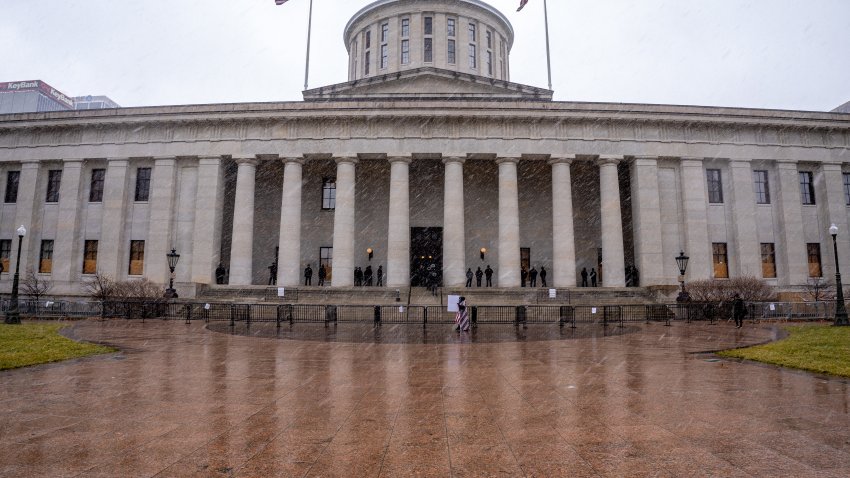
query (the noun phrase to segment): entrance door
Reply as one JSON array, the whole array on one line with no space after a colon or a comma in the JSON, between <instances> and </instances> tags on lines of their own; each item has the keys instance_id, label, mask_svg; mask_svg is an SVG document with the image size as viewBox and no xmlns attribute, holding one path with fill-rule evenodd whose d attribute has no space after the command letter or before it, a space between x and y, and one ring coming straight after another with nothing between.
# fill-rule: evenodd
<instances>
[{"instance_id":1,"label":"entrance door","mask_svg":"<svg viewBox=\"0 0 850 478\"><path fill-rule=\"evenodd\" d=\"M411 229L411 285L414 287L426 287L428 278L433 271L436 275L437 286L442 286L442 272L443 228L423 228L415 227Z\"/></svg>"}]
</instances>

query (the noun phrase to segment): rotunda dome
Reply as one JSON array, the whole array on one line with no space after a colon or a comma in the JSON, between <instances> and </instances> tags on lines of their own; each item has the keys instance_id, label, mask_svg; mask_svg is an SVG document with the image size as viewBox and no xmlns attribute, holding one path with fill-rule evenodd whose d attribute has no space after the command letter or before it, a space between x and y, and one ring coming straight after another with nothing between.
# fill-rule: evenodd
<instances>
[{"instance_id":1,"label":"rotunda dome","mask_svg":"<svg viewBox=\"0 0 850 478\"><path fill-rule=\"evenodd\" d=\"M497 9L480 0L378 0L366 6L352 17L345 28L344 40L349 53L349 81L424 67L429 67L459 72L506 81L510 79L509 55L513 43L514 31L508 19Z\"/></svg>"}]
</instances>

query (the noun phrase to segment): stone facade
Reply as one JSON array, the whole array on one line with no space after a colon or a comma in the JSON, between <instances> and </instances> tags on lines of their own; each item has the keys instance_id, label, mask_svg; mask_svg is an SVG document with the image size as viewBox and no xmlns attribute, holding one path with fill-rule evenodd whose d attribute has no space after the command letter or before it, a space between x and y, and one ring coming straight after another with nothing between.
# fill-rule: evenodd
<instances>
[{"instance_id":1,"label":"stone facade","mask_svg":"<svg viewBox=\"0 0 850 478\"><path fill-rule=\"evenodd\" d=\"M17 249L16 229L21 223L30 230L22 246L22 271L44 269L59 294L81 293L84 261L95 261L97 270L119 279L144 276L163 284L169 276L165 255L172 247L182 255L174 277L183 296L192 294L197 284L214 284L217 265L228 267L230 285L266 284L278 249L277 283L288 287L301 283L304 266L311 264L316 286L321 247L332 248L333 288L352 285L354 267L383 266L385 287L410 286L419 249L418 235L439 231L442 247L432 252L447 286L463 285L466 268L493 266L497 287L519 287L523 248L533 266L549 270L550 286L575 287L582 268L600 268L603 287L624 286L626 266L637 266L643 286L676 285L678 278L674 257L684 250L691 258L688 279L755 275L787 289L804 285L814 273L813 252L820 252L820 273L827 278L834 272L829 224L838 224L840 265L850 271L850 114L679 106L552 102L551 91L422 66L363 85L359 80L305 92L305 102L160 107L9 115L0 118L0 229L12 267ZM513 34L477 2L435 1L432 10L419 4L417 12L444 11L451 2L475 10L503 35ZM324 180L335 181L335 209L322 208ZM381 19L369 13L354 18L352 32ZM0 277L1 291L12 288L8 266ZM804 197L801 182L810 178L813 197ZM86 241L97 241L97 255L86 254ZM44 241L53 241L49 261L44 263ZM410 2L376 2L388 8L402 8ZM720 181L709 191L709 174ZM763 264L773 250L774 265Z\"/></svg>"}]
</instances>

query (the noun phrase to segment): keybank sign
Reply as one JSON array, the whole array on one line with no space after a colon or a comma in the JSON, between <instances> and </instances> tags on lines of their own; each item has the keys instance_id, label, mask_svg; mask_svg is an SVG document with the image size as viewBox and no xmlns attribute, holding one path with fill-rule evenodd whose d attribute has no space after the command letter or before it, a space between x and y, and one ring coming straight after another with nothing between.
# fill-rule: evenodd
<instances>
[{"instance_id":1,"label":"keybank sign","mask_svg":"<svg viewBox=\"0 0 850 478\"><path fill-rule=\"evenodd\" d=\"M22 81L20 82L0 83L0 91L19 91L24 90L39 89L39 81Z\"/></svg>"},{"instance_id":2,"label":"keybank sign","mask_svg":"<svg viewBox=\"0 0 850 478\"><path fill-rule=\"evenodd\" d=\"M44 82L39 80L34 80L32 81L24 81L0 83L0 93L5 92L16 92L37 90L71 109L74 107L74 103L72 99Z\"/></svg>"}]
</instances>

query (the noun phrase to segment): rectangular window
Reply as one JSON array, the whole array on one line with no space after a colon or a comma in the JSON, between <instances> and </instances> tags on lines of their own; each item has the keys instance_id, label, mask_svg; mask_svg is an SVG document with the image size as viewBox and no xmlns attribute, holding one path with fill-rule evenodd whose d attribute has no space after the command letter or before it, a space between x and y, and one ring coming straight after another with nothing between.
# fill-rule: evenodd
<instances>
[{"instance_id":1,"label":"rectangular window","mask_svg":"<svg viewBox=\"0 0 850 478\"><path fill-rule=\"evenodd\" d=\"M492 32L488 30L486 33L486 39L487 47L488 49L492 49Z\"/></svg>"},{"instance_id":2,"label":"rectangular window","mask_svg":"<svg viewBox=\"0 0 850 478\"><path fill-rule=\"evenodd\" d=\"M85 274L95 274L97 271L97 264L98 240L86 240L84 244L84 251L82 273Z\"/></svg>"},{"instance_id":3,"label":"rectangular window","mask_svg":"<svg viewBox=\"0 0 850 478\"><path fill-rule=\"evenodd\" d=\"M52 262L53 246L54 240L42 240L41 245L40 254L39 269L39 273L48 274L52 272Z\"/></svg>"},{"instance_id":4,"label":"rectangular window","mask_svg":"<svg viewBox=\"0 0 850 478\"><path fill-rule=\"evenodd\" d=\"M409 36L410 24L410 20L406 18L401 20L401 34L402 38L410 37Z\"/></svg>"},{"instance_id":5,"label":"rectangular window","mask_svg":"<svg viewBox=\"0 0 850 478\"><path fill-rule=\"evenodd\" d=\"M433 33L433 22L432 17L424 17L424 34L427 35L432 35Z\"/></svg>"},{"instance_id":6,"label":"rectangular window","mask_svg":"<svg viewBox=\"0 0 850 478\"><path fill-rule=\"evenodd\" d=\"M2 271L6 272L10 272L10 261L12 242L11 240L0 240L0 265L2 265Z\"/></svg>"},{"instance_id":7,"label":"rectangular window","mask_svg":"<svg viewBox=\"0 0 850 478\"><path fill-rule=\"evenodd\" d=\"M55 203L59 201L59 193L61 181L62 171L60 170L49 170L48 173L48 177L47 192L45 202L50 203Z\"/></svg>"},{"instance_id":8,"label":"rectangular window","mask_svg":"<svg viewBox=\"0 0 850 478\"><path fill-rule=\"evenodd\" d=\"M477 35L476 34L476 25L473 23L469 23L468 34L469 32L469 41L472 42L476 42Z\"/></svg>"},{"instance_id":9,"label":"rectangular window","mask_svg":"<svg viewBox=\"0 0 850 478\"><path fill-rule=\"evenodd\" d=\"M845 200L845 204L850 206L850 173L843 173L843 180Z\"/></svg>"},{"instance_id":10,"label":"rectangular window","mask_svg":"<svg viewBox=\"0 0 850 478\"><path fill-rule=\"evenodd\" d=\"M809 277L822 277L820 243L808 243L807 246L808 266L809 270Z\"/></svg>"},{"instance_id":11,"label":"rectangular window","mask_svg":"<svg viewBox=\"0 0 850 478\"><path fill-rule=\"evenodd\" d=\"M728 278L728 268L727 245L726 243L712 243L713 251L713 256L714 278Z\"/></svg>"},{"instance_id":12,"label":"rectangular window","mask_svg":"<svg viewBox=\"0 0 850 478\"><path fill-rule=\"evenodd\" d=\"M488 51L487 54L487 67L488 75L491 76L493 75L492 54L492 52Z\"/></svg>"},{"instance_id":13,"label":"rectangular window","mask_svg":"<svg viewBox=\"0 0 850 478\"><path fill-rule=\"evenodd\" d=\"M761 243L761 257L763 278L776 278L775 246L774 243Z\"/></svg>"},{"instance_id":14,"label":"rectangular window","mask_svg":"<svg viewBox=\"0 0 850 478\"><path fill-rule=\"evenodd\" d=\"M91 177L89 202L102 202L103 196L105 177L105 169L93 169Z\"/></svg>"},{"instance_id":15,"label":"rectangular window","mask_svg":"<svg viewBox=\"0 0 850 478\"><path fill-rule=\"evenodd\" d=\"M145 241L139 241L135 240L130 242L130 257L128 274L134 276L143 275L144 271L144 257Z\"/></svg>"},{"instance_id":16,"label":"rectangular window","mask_svg":"<svg viewBox=\"0 0 850 478\"><path fill-rule=\"evenodd\" d=\"M322 199L322 210L334 210L335 208L336 190L335 179L323 178Z\"/></svg>"},{"instance_id":17,"label":"rectangular window","mask_svg":"<svg viewBox=\"0 0 850 478\"><path fill-rule=\"evenodd\" d=\"M770 204L770 192L768 175L768 171L764 170L755 170L753 173L755 190L756 200L757 204Z\"/></svg>"},{"instance_id":18,"label":"rectangular window","mask_svg":"<svg viewBox=\"0 0 850 478\"><path fill-rule=\"evenodd\" d=\"M455 64L456 62L456 47L455 40L448 40L448 58L447 60L449 64Z\"/></svg>"},{"instance_id":19,"label":"rectangular window","mask_svg":"<svg viewBox=\"0 0 850 478\"><path fill-rule=\"evenodd\" d=\"M381 42L384 43L388 41L388 34L389 24L385 23L381 25Z\"/></svg>"},{"instance_id":20,"label":"rectangular window","mask_svg":"<svg viewBox=\"0 0 850 478\"><path fill-rule=\"evenodd\" d=\"M409 64L409 40L402 40L401 47L401 63L404 65Z\"/></svg>"},{"instance_id":21,"label":"rectangular window","mask_svg":"<svg viewBox=\"0 0 850 478\"><path fill-rule=\"evenodd\" d=\"M530 248L520 248L521 257L521 268L527 271L530 270L531 265Z\"/></svg>"},{"instance_id":22,"label":"rectangular window","mask_svg":"<svg viewBox=\"0 0 850 478\"><path fill-rule=\"evenodd\" d=\"M383 69L387 68L388 64L388 45L384 44L385 45L381 45L381 61L380 59L381 65L379 66Z\"/></svg>"},{"instance_id":23,"label":"rectangular window","mask_svg":"<svg viewBox=\"0 0 850 478\"><path fill-rule=\"evenodd\" d=\"M447 19L447 36L450 37L454 37L456 34L456 24L455 19L451 18Z\"/></svg>"},{"instance_id":24,"label":"rectangular window","mask_svg":"<svg viewBox=\"0 0 850 478\"><path fill-rule=\"evenodd\" d=\"M470 44L469 47L469 66L472 70L477 68L477 64L476 47L474 44Z\"/></svg>"},{"instance_id":25,"label":"rectangular window","mask_svg":"<svg viewBox=\"0 0 850 478\"><path fill-rule=\"evenodd\" d=\"M433 61L433 51L432 38L424 38L424 62L429 63Z\"/></svg>"},{"instance_id":26,"label":"rectangular window","mask_svg":"<svg viewBox=\"0 0 850 478\"><path fill-rule=\"evenodd\" d=\"M366 51L364 57L364 75L368 76L370 73L370 68L371 58L370 51Z\"/></svg>"},{"instance_id":27,"label":"rectangular window","mask_svg":"<svg viewBox=\"0 0 850 478\"><path fill-rule=\"evenodd\" d=\"M801 196L802 204L807 205L812 205L816 204L815 199L815 193L813 179L813 173L806 171L799 172Z\"/></svg>"},{"instance_id":28,"label":"rectangular window","mask_svg":"<svg viewBox=\"0 0 850 478\"><path fill-rule=\"evenodd\" d=\"M20 171L8 171L7 176L6 188L5 193L5 203L16 203L17 199L18 192L18 188L20 177Z\"/></svg>"},{"instance_id":29,"label":"rectangular window","mask_svg":"<svg viewBox=\"0 0 850 478\"><path fill-rule=\"evenodd\" d=\"M325 281L332 281L332 271L333 251L333 247L320 247L320 268L324 267L326 272L326 276Z\"/></svg>"},{"instance_id":30,"label":"rectangular window","mask_svg":"<svg viewBox=\"0 0 850 478\"><path fill-rule=\"evenodd\" d=\"M145 202L149 200L150 190L151 168L138 168L137 171L135 195L135 201L140 202Z\"/></svg>"},{"instance_id":31,"label":"rectangular window","mask_svg":"<svg viewBox=\"0 0 850 478\"><path fill-rule=\"evenodd\" d=\"M365 48L368 49L371 47L371 31L366 31L365 34Z\"/></svg>"},{"instance_id":32,"label":"rectangular window","mask_svg":"<svg viewBox=\"0 0 850 478\"><path fill-rule=\"evenodd\" d=\"M714 204L723 203L721 171L717 169L707 169L708 202Z\"/></svg>"}]
</instances>

